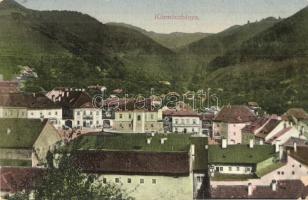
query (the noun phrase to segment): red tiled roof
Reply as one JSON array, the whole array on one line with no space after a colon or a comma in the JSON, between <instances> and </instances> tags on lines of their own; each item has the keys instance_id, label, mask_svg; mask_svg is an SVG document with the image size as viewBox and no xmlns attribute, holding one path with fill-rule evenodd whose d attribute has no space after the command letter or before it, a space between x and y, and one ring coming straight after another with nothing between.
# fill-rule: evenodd
<instances>
[{"instance_id":1,"label":"red tiled roof","mask_svg":"<svg viewBox=\"0 0 308 200\"><path fill-rule=\"evenodd\" d=\"M304 109L300 108L292 108L288 110L284 116L292 116L296 118L296 119L303 120L308 120L308 114Z\"/></svg>"},{"instance_id":2,"label":"red tiled roof","mask_svg":"<svg viewBox=\"0 0 308 200\"><path fill-rule=\"evenodd\" d=\"M267 123L262 129L256 136L261 138L265 138L273 129L277 127L277 126L281 121L277 119L270 119Z\"/></svg>"},{"instance_id":3,"label":"red tiled roof","mask_svg":"<svg viewBox=\"0 0 308 200\"><path fill-rule=\"evenodd\" d=\"M266 142L271 143L276 139L280 137L292 129L292 127L289 127L285 128L277 133Z\"/></svg>"},{"instance_id":4,"label":"red tiled roof","mask_svg":"<svg viewBox=\"0 0 308 200\"><path fill-rule=\"evenodd\" d=\"M5 94L0 94L0 106L11 107L24 107L36 109L37 108L57 108L61 107L57 105L50 100L45 96L42 94L22 93L3 93Z\"/></svg>"},{"instance_id":5,"label":"red tiled roof","mask_svg":"<svg viewBox=\"0 0 308 200\"><path fill-rule=\"evenodd\" d=\"M36 180L37 180L43 176L44 170L41 168L23 168L5 167L1 167L0 170L0 190L4 192L8 192L13 193L24 190L32 190L35 185Z\"/></svg>"},{"instance_id":6,"label":"red tiled roof","mask_svg":"<svg viewBox=\"0 0 308 200\"><path fill-rule=\"evenodd\" d=\"M201 116L197 113L192 111L186 110L177 111L175 110L167 110L163 112L163 115L166 116L171 116L186 117L199 117Z\"/></svg>"},{"instance_id":7,"label":"red tiled roof","mask_svg":"<svg viewBox=\"0 0 308 200\"><path fill-rule=\"evenodd\" d=\"M271 186L256 186L253 191L252 195L248 196L248 186L219 186L215 188L211 188L211 198L214 199L292 199L305 198L308 194L308 186L306 186L299 180L282 180L277 182L277 190L275 191L272 190Z\"/></svg>"},{"instance_id":8,"label":"red tiled roof","mask_svg":"<svg viewBox=\"0 0 308 200\"><path fill-rule=\"evenodd\" d=\"M64 106L66 106L72 108L90 108L94 107L92 103L92 99L86 92L80 91L67 91L65 95L61 98L60 104Z\"/></svg>"},{"instance_id":9,"label":"red tiled roof","mask_svg":"<svg viewBox=\"0 0 308 200\"><path fill-rule=\"evenodd\" d=\"M214 119L214 121L230 123L241 123L252 122L256 120L256 115L246 106L238 106L234 105L232 106L224 106Z\"/></svg>"},{"instance_id":10,"label":"red tiled roof","mask_svg":"<svg viewBox=\"0 0 308 200\"><path fill-rule=\"evenodd\" d=\"M121 151L77 151L74 155L74 163L84 171L94 173L99 173L140 174L175 175L185 175L189 174L189 156L187 152L162 153L162 152L157 153L151 152L122 151Z\"/></svg>"},{"instance_id":11,"label":"red tiled roof","mask_svg":"<svg viewBox=\"0 0 308 200\"><path fill-rule=\"evenodd\" d=\"M0 81L0 94L2 93L6 93L17 92L18 90L18 82L14 81Z\"/></svg>"},{"instance_id":12,"label":"red tiled roof","mask_svg":"<svg viewBox=\"0 0 308 200\"><path fill-rule=\"evenodd\" d=\"M291 156L295 159L301 163L302 163L308 166L308 147L306 146L300 146L296 148L298 149L297 150L295 153L293 148L290 152L290 156Z\"/></svg>"},{"instance_id":13,"label":"red tiled roof","mask_svg":"<svg viewBox=\"0 0 308 200\"><path fill-rule=\"evenodd\" d=\"M266 117L263 117L259 118L254 122L249 125L246 125L242 130L242 132L247 133L254 133L255 130L263 126L268 120L268 118Z\"/></svg>"}]
</instances>

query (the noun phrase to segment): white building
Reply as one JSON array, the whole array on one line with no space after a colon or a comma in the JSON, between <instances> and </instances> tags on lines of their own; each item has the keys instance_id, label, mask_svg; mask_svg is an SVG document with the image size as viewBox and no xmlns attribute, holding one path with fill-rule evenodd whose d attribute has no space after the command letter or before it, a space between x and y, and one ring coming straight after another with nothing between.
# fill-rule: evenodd
<instances>
[{"instance_id":1,"label":"white building","mask_svg":"<svg viewBox=\"0 0 308 200\"><path fill-rule=\"evenodd\" d=\"M213 130L212 134L213 139L215 139L219 140L223 138L225 138L228 140L228 144L241 144L242 142L242 129L256 120L256 117L254 113L246 106L234 106L228 105L230 106L224 106L221 110L215 117L213 121Z\"/></svg>"},{"instance_id":2,"label":"white building","mask_svg":"<svg viewBox=\"0 0 308 200\"><path fill-rule=\"evenodd\" d=\"M190 134L194 133L197 134L201 134L202 132L202 123L200 119L200 115L197 113L190 111L181 111L166 110L163 114L165 122L165 126L169 126L167 130L173 133L177 133Z\"/></svg>"}]
</instances>

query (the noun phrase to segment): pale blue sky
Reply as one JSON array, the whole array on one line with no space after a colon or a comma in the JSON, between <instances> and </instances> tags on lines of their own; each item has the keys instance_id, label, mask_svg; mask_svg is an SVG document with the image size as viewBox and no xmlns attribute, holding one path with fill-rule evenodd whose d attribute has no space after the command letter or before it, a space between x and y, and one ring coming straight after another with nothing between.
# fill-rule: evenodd
<instances>
[{"instance_id":1,"label":"pale blue sky","mask_svg":"<svg viewBox=\"0 0 308 200\"><path fill-rule=\"evenodd\" d=\"M244 24L249 20L254 21L271 16L284 18L292 15L301 9L308 5L308 0L16 0L29 8L41 10L72 10L86 13L96 18L104 23L109 22L122 22L130 24L152 31L165 33L174 32L209 32L213 33L221 31L235 24ZM155 20L155 15L173 15L177 16L181 15L198 16L199 20L188 21L186 20Z\"/></svg>"}]
</instances>

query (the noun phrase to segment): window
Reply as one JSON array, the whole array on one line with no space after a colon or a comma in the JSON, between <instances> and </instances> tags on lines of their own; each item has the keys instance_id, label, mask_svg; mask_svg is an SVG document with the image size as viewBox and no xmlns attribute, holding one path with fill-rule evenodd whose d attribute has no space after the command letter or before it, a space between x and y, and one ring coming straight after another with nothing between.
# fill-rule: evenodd
<instances>
[{"instance_id":1,"label":"window","mask_svg":"<svg viewBox=\"0 0 308 200\"><path fill-rule=\"evenodd\" d=\"M99 115L99 111L96 111L96 115L98 116Z\"/></svg>"},{"instance_id":2,"label":"window","mask_svg":"<svg viewBox=\"0 0 308 200\"><path fill-rule=\"evenodd\" d=\"M235 123L233 126L236 127Z\"/></svg>"},{"instance_id":3,"label":"window","mask_svg":"<svg viewBox=\"0 0 308 200\"><path fill-rule=\"evenodd\" d=\"M96 121L97 126L99 123L99 121Z\"/></svg>"},{"instance_id":4,"label":"window","mask_svg":"<svg viewBox=\"0 0 308 200\"><path fill-rule=\"evenodd\" d=\"M197 124L196 121L196 119L193 119L193 124Z\"/></svg>"},{"instance_id":5,"label":"window","mask_svg":"<svg viewBox=\"0 0 308 200\"><path fill-rule=\"evenodd\" d=\"M175 124L178 124L178 119L175 119Z\"/></svg>"},{"instance_id":6,"label":"window","mask_svg":"<svg viewBox=\"0 0 308 200\"><path fill-rule=\"evenodd\" d=\"M195 131L193 127L192 130L193 134Z\"/></svg>"},{"instance_id":7,"label":"window","mask_svg":"<svg viewBox=\"0 0 308 200\"><path fill-rule=\"evenodd\" d=\"M103 178L103 183L106 184L107 183L107 179L105 178Z\"/></svg>"},{"instance_id":8,"label":"window","mask_svg":"<svg viewBox=\"0 0 308 200\"><path fill-rule=\"evenodd\" d=\"M299 167L301 168L302 166L300 163Z\"/></svg>"},{"instance_id":9,"label":"window","mask_svg":"<svg viewBox=\"0 0 308 200\"><path fill-rule=\"evenodd\" d=\"M137 117L138 122L139 121L141 121L141 116L139 114Z\"/></svg>"},{"instance_id":10,"label":"window","mask_svg":"<svg viewBox=\"0 0 308 200\"><path fill-rule=\"evenodd\" d=\"M154 119L154 115L152 113L151 115L151 119Z\"/></svg>"},{"instance_id":11,"label":"window","mask_svg":"<svg viewBox=\"0 0 308 200\"><path fill-rule=\"evenodd\" d=\"M229 171L232 171L232 167L229 167Z\"/></svg>"},{"instance_id":12,"label":"window","mask_svg":"<svg viewBox=\"0 0 308 200\"><path fill-rule=\"evenodd\" d=\"M156 184L156 179L152 179L152 184Z\"/></svg>"},{"instance_id":13,"label":"window","mask_svg":"<svg viewBox=\"0 0 308 200\"><path fill-rule=\"evenodd\" d=\"M232 133L235 135L233 136L236 136L236 132Z\"/></svg>"},{"instance_id":14,"label":"window","mask_svg":"<svg viewBox=\"0 0 308 200\"><path fill-rule=\"evenodd\" d=\"M197 176L197 182L201 182L201 177L199 176Z\"/></svg>"},{"instance_id":15,"label":"window","mask_svg":"<svg viewBox=\"0 0 308 200\"><path fill-rule=\"evenodd\" d=\"M278 171L277 174L280 175L280 171Z\"/></svg>"},{"instance_id":16,"label":"window","mask_svg":"<svg viewBox=\"0 0 308 200\"><path fill-rule=\"evenodd\" d=\"M246 167L245 170L246 172L250 172L252 170L248 167Z\"/></svg>"},{"instance_id":17,"label":"window","mask_svg":"<svg viewBox=\"0 0 308 200\"><path fill-rule=\"evenodd\" d=\"M223 166L222 168L221 166L219 171L223 171Z\"/></svg>"},{"instance_id":18,"label":"window","mask_svg":"<svg viewBox=\"0 0 308 200\"><path fill-rule=\"evenodd\" d=\"M284 172L282 170L281 174L284 175Z\"/></svg>"},{"instance_id":19,"label":"window","mask_svg":"<svg viewBox=\"0 0 308 200\"><path fill-rule=\"evenodd\" d=\"M77 121L77 125L80 125L80 121Z\"/></svg>"},{"instance_id":20,"label":"window","mask_svg":"<svg viewBox=\"0 0 308 200\"><path fill-rule=\"evenodd\" d=\"M295 173L295 171L292 171L292 175L296 174Z\"/></svg>"},{"instance_id":21,"label":"window","mask_svg":"<svg viewBox=\"0 0 308 200\"><path fill-rule=\"evenodd\" d=\"M51 114L51 112L48 112L49 117Z\"/></svg>"},{"instance_id":22,"label":"window","mask_svg":"<svg viewBox=\"0 0 308 200\"><path fill-rule=\"evenodd\" d=\"M93 112L91 110L90 115L93 115Z\"/></svg>"},{"instance_id":23,"label":"window","mask_svg":"<svg viewBox=\"0 0 308 200\"><path fill-rule=\"evenodd\" d=\"M130 177L129 179L128 177L127 182L127 183L131 183L132 182Z\"/></svg>"},{"instance_id":24,"label":"window","mask_svg":"<svg viewBox=\"0 0 308 200\"><path fill-rule=\"evenodd\" d=\"M119 178L115 178L115 182L118 183L119 183Z\"/></svg>"},{"instance_id":25,"label":"window","mask_svg":"<svg viewBox=\"0 0 308 200\"><path fill-rule=\"evenodd\" d=\"M185 123L184 119L181 119L181 123L184 124L185 124Z\"/></svg>"},{"instance_id":26,"label":"window","mask_svg":"<svg viewBox=\"0 0 308 200\"><path fill-rule=\"evenodd\" d=\"M140 179L140 183L143 184L144 184L144 179Z\"/></svg>"},{"instance_id":27,"label":"window","mask_svg":"<svg viewBox=\"0 0 308 200\"><path fill-rule=\"evenodd\" d=\"M80 115L80 111L77 111L77 115L79 116Z\"/></svg>"},{"instance_id":28,"label":"window","mask_svg":"<svg viewBox=\"0 0 308 200\"><path fill-rule=\"evenodd\" d=\"M93 123L94 122L90 121L90 125L93 125Z\"/></svg>"},{"instance_id":29,"label":"window","mask_svg":"<svg viewBox=\"0 0 308 200\"><path fill-rule=\"evenodd\" d=\"M83 115L86 115L86 111L85 112L84 110Z\"/></svg>"},{"instance_id":30,"label":"window","mask_svg":"<svg viewBox=\"0 0 308 200\"><path fill-rule=\"evenodd\" d=\"M189 119L186 119L186 124L189 124Z\"/></svg>"},{"instance_id":31,"label":"window","mask_svg":"<svg viewBox=\"0 0 308 200\"><path fill-rule=\"evenodd\" d=\"M130 120L132 116L130 115L132 114L129 114L129 118Z\"/></svg>"},{"instance_id":32,"label":"window","mask_svg":"<svg viewBox=\"0 0 308 200\"><path fill-rule=\"evenodd\" d=\"M123 115L121 114L119 114L119 118L122 119Z\"/></svg>"},{"instance_id":33,"label":"window","mask_svg":"<svg viewBox=\"0 0 308 200\"><path fill-rule=\"evenodd\" d=\"M32 111L31 113L32 117L34 114Z\"/></svg>"},{"instance_id":34,"label":"window","mask_svg":"<svg viewBox=\"0 0 308 200\"><path fill-rule=\"evenodd\" d=\"M152 129L154 126L152 123L151 125Z\"/></svg>"},{"instance_id":35,"label":"window","mask_svg":"<svg viewBox=\"0 0 308 200\"><path fill-rule=\"evenodd\" d=\"M240 171L240 167L237 167L237 171Z\"/></svg>"}]
</instances>

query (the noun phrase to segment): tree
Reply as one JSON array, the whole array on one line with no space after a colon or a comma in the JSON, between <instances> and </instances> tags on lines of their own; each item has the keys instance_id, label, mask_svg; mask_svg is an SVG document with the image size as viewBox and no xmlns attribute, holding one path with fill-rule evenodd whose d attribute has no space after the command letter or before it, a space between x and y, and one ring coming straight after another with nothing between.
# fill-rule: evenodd
<instances>
[{"instance_id":1,"label":"tree","mask_svg":"<svg viewBox=\"0 0 308 200\"><path fill-rule=\"evenodd\" d=\"M102 183L96 175L91 175L83 174L80 169L76 168L73 164L72 160L73 156L67 156L65 155L60 159L57 167L54 166L53 161L53 157L50 152L47 157L48 162L47 167L46 173L36 184L33 193L34 199L45 200L112 200L129 200L134 198L128 196L128 194L116 185L107 183L107 184ZM28 199L24 196L30 196L26 193L22 192L16 194L9 198L10 200Z\"/></svg>"}]
</instances>

